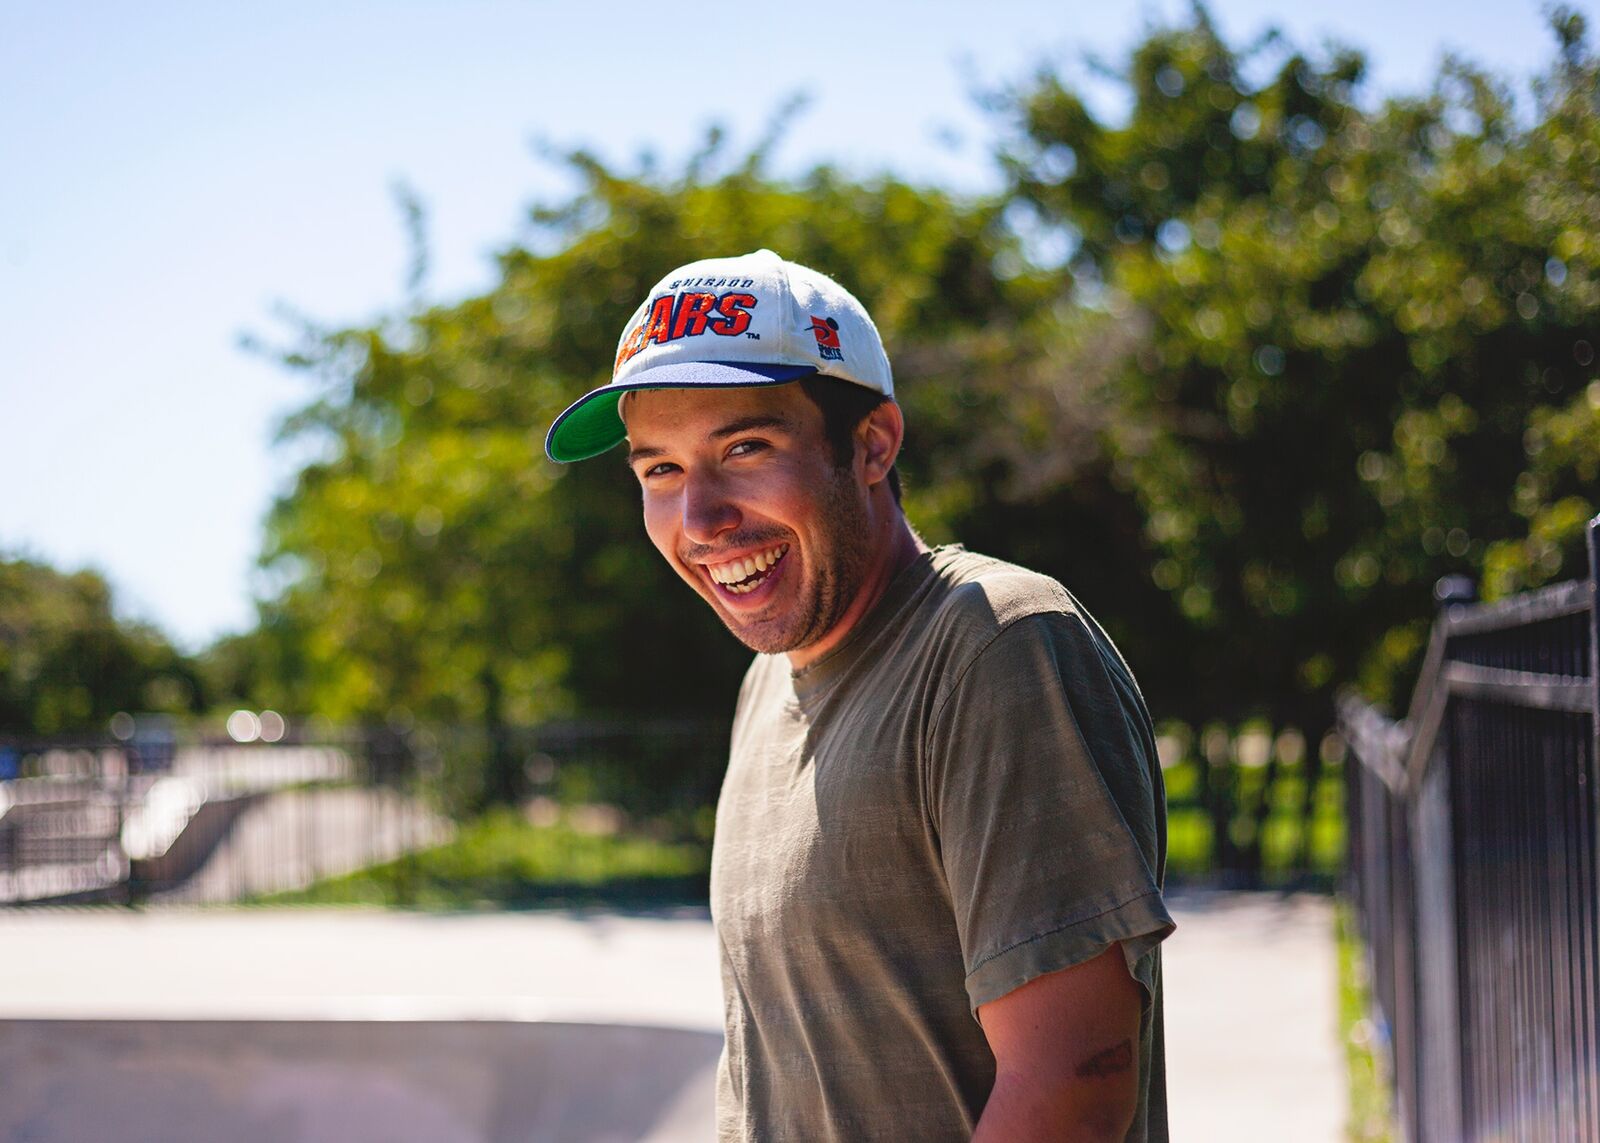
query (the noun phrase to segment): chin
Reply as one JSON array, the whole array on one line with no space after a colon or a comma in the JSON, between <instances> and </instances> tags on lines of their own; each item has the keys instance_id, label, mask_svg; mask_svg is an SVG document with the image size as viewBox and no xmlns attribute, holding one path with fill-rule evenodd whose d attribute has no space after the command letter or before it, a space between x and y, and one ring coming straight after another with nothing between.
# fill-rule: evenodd
<instances>
[{"instance_id":1,"label":"chin","mask_svg":"<svg viewBox=\"0 0 1600 1143\"><path fill-rule=\"evenodd\" d=\"M745 647L755 653L773 655L786 653L797 650L809 642L804 633L776 629L775 623L747 622L737 622L718 608L718 615L731 635Z\"/></svg>"},{"instance_id":2,"label":"chin","mask_svg":"<svg viewBox=\"0 0 1600 1143\"><path fill-rule=\"evenodd\" d=\"M746 627L735 625L724 616L723 621L730 634L747 649L758 654L780 654L796 649L796 642L779 637L764 637L759 631L753 631Z\"/></svg>"}]
</instances>

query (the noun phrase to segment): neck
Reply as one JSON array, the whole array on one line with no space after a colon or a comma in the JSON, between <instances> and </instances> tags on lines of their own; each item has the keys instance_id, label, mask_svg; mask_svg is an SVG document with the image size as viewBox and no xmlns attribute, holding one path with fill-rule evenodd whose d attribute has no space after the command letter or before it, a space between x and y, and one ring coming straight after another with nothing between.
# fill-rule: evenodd
<instances>
[{"instance_id":1,"label":"neck","mask_svg":"<svg viewBox=\"0 0 1600 1143\"><path fill-rule=\"evenodd\" d=\"M869 541L872 551L867 573L853 601L830 631L815 642L787 653L791 668L797 671L821 659L841 643L855 627L869 615L881 600L891 582L929 548L912 528L902 512L884 488L883 493L888 499L887 505L875 505L879 510L870 515Z\"/></svg>"}]
</instances>

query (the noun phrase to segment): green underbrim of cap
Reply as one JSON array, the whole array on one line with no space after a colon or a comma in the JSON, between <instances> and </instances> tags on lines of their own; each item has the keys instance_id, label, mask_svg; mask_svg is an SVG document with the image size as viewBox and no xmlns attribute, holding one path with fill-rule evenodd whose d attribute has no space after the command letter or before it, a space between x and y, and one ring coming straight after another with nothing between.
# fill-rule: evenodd
<instances>
[{"instance_id":1,"label":"green underbrim of cap","mask_svg":"<svg viewBox=\"0 0 1600 1143\"><path fill-rule=\"evenodd\" d=\"M610 450L625 439L626 433L618 408L623 389L607 388L590 394L564 412L553 424L547 436L546 453L553 461L565 463L587 459Z\"/></svg>"},{"instance_id":2,"label":"green underbrim of cap","mask_svg":"<svg viewBox=\"0 0 1600 1143\"><path fill-rule=\"evenodd\" d=\"M556 419L547 435L545 446L547 455L556 462L567 463L591 458L609 450L625 439L626 429L619 412L620 397L624 392L647 389L708 388L737 388L787 384L818 372L810 366L727 365L697 362L657 368L639 376L639 380L604 386L579 399ZM718 368L726 374L723 379L706 379L703 374L706 366ZM695 380L673 380L690 369L702 374Z\"/></svg>"}]
</instances>

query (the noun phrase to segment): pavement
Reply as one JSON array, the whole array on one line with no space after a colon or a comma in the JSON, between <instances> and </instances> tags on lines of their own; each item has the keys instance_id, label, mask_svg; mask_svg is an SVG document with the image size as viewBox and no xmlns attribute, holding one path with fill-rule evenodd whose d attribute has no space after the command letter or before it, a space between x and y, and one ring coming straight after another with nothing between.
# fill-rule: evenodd
<instances>
[{"instance_id":1,"label":"pavement","mask_svg":"<svg viewBox=\"0 0 1600 1143\"><path fill-rule=\"evenodd\" d=\"M44 909L0 911L0 943L13 970L0 975L0 1140L129 1140L129 1094L161 1091L145 1080L130 1086L131 1069L193 1078L206 1100L182 1109L184 1123L248 1097L260 1131L230 1120L229 1139L494 1140L520 1138L677 1140L706 1137L720 1006L714 935L703 909L650 914L584 913L415 914L343 909ZM1164 953L1169 1101L1173 1140L1332 1143L1343 1138L1344 1074L1336 1020L1337 993L1331 902L1312 895L1177 894L1170 899L1178 926ZM365 1092L390 1115L352 1126L351 1092ZM567 1127L548 1134L524 1131L533 1107ZM604 1062L625 1063L631 1101ZM151 1116L190 1099L173 1088ZM151 1137L194 1138L149 1121ZM308 1100L286 1121L285 1100Z\"/></svg>"},{"instance_id":2,"label":"pavement","mask_svg":"<svg viewBox=\"0 0 1600 1143\"><path fill-rule=\"evenodd\" d=\"M1331 898L1311 894L1175 893L1168 900L1178 928L1164 946L1168 1090L1172 1140L1241 1143L1343 1143L1347 1103L1346 1072L1338 1025L1337 961Z\"/></svg>"},{"instance_id":3,"label":"pavement","mask_svg":"<svg viewBox=\"0 0 1600 1143\"><path fill-rule=\"evenodd\" d=\"M0 911L0 944L10 965L29 968L0 975L0 1019L41 1019L552 1020L721 1030L721 1003L713 933L703 908L647 915L590 912L413 913L341 908L153 908L141 911L81 907Z\"/></svg>"}]
</instances>

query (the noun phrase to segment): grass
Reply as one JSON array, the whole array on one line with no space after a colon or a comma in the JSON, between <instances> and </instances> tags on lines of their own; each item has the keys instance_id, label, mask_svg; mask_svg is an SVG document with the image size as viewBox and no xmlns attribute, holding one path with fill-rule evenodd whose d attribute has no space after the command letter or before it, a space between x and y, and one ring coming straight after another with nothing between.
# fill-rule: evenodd
<instances>
[{"instance_id":1,"label":"grass","mask_svg":"<svg viewBox=\"0 0 1600 1143\"><path fill-rule=\"evenodd\" d=\"M1387 1067L1378 1043L1378 1035L1370 1017L1372 1009L1364 947L1357 929L1354 911L1348 901L1339 900L1336 910L1340 1031L1345 1048L1348 1082L1348 1103L1346 1137L1351 1143L1395 1143L1399 1136L1395 1126Z\"/></svg>"},{"instance_id":2,"label":"grass","mask_svg":"<svg viewBox=\"0 0 1600 1143\"><path fill-rule=\"evenodd\" d=\"M510 808L495 810L463 826L449 843L296 890L257 897L251 903L273 905L327 904L368 905L442 910L587 905L642 906L706 902L709 858L704 845L659 839L624 829L616 816L593 806L551 812L534 823Z\"/></svg>"},{"instance_id":3,"label":"grass","mask_svg":"<svg viewBox=\"0 0 1600 1143\"><path fill-rule=\"evenodd\" d=\"M666 898L705 900L712 807L676 808L647 831L625 828L618 813L610 827L595 828L594 815L612 801L591 769L573 768L555 800L541 799L545 811L529 819L506 808L467 824L452 843L298 890L259 899L271 903L359 903L431 908L495 906L518 907L536 903ZM1337 769L1325 768L1315 795L1310 823L1301 820L1304 780L1298 766L1280 766L1270 775L1265 769L1233 766L1220 775L1228 796L1236 801L1227 830L1232 843L1249 846L1258 827L1253 807L1265 802L1267 811L1261 823L1261 884L1332 887L1341 867L1345 842L1341 783ZM1168 875L1176 882L1204 882L1216 876L1217 841L1200 786L1202 770L1192 757L1164 770L1168 813ZM1302 850L1309 851L1310 869L1298 865Z\"/></svg>"},{"instance_id":4,"label":"grass","mask_svg":"<svg viewBox=\"0 0 1600 1143\"><path fill-rule=\"evenodd\" d=\"M1308 881L1329 887L1336 879L1342 866L1345 843L1341 781L1338 771L1326 768L1316 789L1309 827L1309 869L1299 868L1302 838L1307 828L1300 817L1305 783L1297 767L1282 767L1268 790L1266 770L1232 766L1226 776L1235 802L1229 827L1230 840L1242 847L1252 842L1256 827L1252 808L1265 798L1269 809L1261 825L1261 877L1266 885ZM1168 818L1168 873L1179 879L1205 880L1216 872L1216 843L1212 822L1200 791L1200 768L1192 758L1164 770Z\"/></svg>"}]
</instances>

